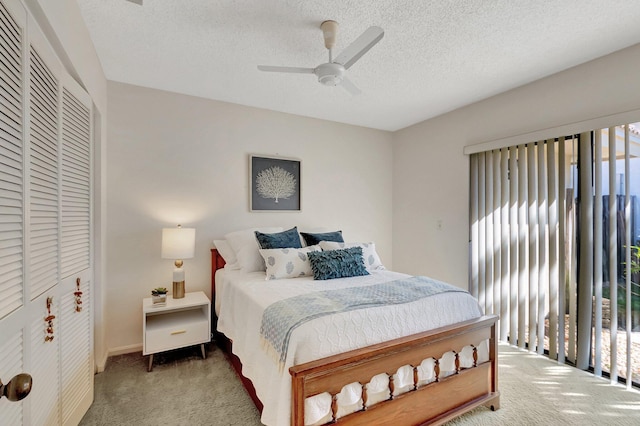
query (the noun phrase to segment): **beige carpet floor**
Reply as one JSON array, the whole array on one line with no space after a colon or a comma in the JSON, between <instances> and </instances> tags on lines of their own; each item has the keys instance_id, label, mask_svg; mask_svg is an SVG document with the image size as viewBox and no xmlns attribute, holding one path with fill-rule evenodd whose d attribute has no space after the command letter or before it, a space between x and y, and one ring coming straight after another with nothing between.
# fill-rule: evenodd
<instances>
[{"instance_id":1,"label":"beige carpet floor","mask_svg":"<svg viewBox=\"0 0 640 426\"><path fill-rule=\"evenodd\" d=\"M157 355L153 372L147 374L146 367L147 359L138 353L109 358L105 372L95 376L95 401L80 425L174 425L249 426L260 425L258 413L219 349L210 344L207 359L201 360L198 347ZM608 380L596 378L590 374L534 354L529 353L502 344L499 349L499 385L501 392L501 409L494 412L481 407L449 423L453 426L518 425L640 425L640 392L627 390L623 387L610 385Z\"/></svg>"}]
</instances>

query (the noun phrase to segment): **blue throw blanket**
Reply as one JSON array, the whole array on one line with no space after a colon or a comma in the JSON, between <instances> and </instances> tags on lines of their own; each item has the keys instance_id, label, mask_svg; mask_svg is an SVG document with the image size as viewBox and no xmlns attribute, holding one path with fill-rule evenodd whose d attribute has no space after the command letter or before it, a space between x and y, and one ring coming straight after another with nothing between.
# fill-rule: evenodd
<instances>
[{"instance_id":1,"label":"blue throw blanket","mask_svg":"<svg viewBox=\"0 0 640 426\"><path fill-rule=\"evenodd\" d=\"M277 354L281 367L286 359L290 337L293 330L302 324L313 319L327 315L372 307L400 304L411 302L437 294L447 292L465 292L465 290L428 277L416 276L374 285L322 291L300 295L276 302L266 308L262 318L260 333L264 342Z\"/></svg>"}]
</instances>

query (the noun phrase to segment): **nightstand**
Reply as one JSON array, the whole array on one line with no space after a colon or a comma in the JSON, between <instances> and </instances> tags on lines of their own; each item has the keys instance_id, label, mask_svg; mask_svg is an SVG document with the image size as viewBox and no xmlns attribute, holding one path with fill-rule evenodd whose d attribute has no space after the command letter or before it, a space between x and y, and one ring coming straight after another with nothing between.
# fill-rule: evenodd
<instances>
[{"instance_id":1,"label":"nightstand","mask_svg":"<svg viewBox=\"0 0 640 426\"><path fill-rule=\"evenodd\" d=\"M211 341L211 306L210 301L203 291L186 293L184 298L176 299L167 296L166 305L162 306L153 305L151 297L143 299L143 355L149 355L148 371L152 371L154 354L165 351L200 344L202 357L206 357L204 343Z\"/></svg>"}]
</instances>

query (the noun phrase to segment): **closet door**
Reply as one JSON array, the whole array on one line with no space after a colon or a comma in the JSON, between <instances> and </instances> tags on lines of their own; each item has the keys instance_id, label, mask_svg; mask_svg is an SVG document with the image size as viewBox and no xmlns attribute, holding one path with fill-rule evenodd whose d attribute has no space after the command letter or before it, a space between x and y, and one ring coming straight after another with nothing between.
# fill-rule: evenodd
<instances>
[{"instance_id":1,"label":"closet door","mask_svg":"<svg viewBox=\"0 0 640 426\"><path fill-rule=\"evenodd\" d=\"M91 224L92 213L91 192L92 170L91 163L92 154L91 145L91 99L72 79L66 78L63 82L62 104L61 115L62 119L61 158L61 289L61 357L62 415L64 424L77 424L93 401L93 376L94 372L92 291Z\"/></svg>"},{"instance_id":2,"label":"closet door","mask_svg":"<svg viewBox=\"0 0 640 426\"><path fill-rule=\"evenodd\" d=\"M18 373L24 372L27 367L25 353L28 340L25 281L24 277L25 185L24 173L25 117L24 113L25 107L25 44L26 12L18 0L1 0L0 5L0 95L0 379L5 383ZM25 400L18 402L11 402L4 398L0 398L0 424L23 424L28 418Z\"/></svg>"},{"instance_id":3,"label":"closet door","mask_svg":"<svg viewBox=\"0 0 640 426\"><path fill-rule=\"evenodd\" d=\"M60 102L62 65L40 31L30 18L27 22L28 30L27 105L27 176L26 277L30 323L30 338L28 347L30 355L29 371L34 381L34 387L27 400L30 405L31 425L55 425L60 423L60 319L59 266L60 200L59 191Z\"/></svg>"},{"instance_id":4,"label":"closet door","mask_svg":"<svg viewBox=\"0 0 640 426\"><path fill-rule=\"evenodd\" d=\"M91 142L91 98L67 73L47 40L19 0L0 0L0 163L0 378L5 383L18 373L26 372L33 376L33 388L28 397L17 403L0 398L0 425L45 425L78 424L93 400L93 371L92 265Z\"/></svg>"}]
</instances>

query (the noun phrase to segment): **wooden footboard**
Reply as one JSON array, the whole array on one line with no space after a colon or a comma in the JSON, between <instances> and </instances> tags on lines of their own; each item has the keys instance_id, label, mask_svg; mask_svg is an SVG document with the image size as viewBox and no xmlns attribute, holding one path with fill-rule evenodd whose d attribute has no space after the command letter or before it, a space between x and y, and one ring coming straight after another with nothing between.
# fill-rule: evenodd
<instances>
[{"instance_id":1,"label":"wooden footboard","mask_svg":"<svg viewBox=\"0 0 640 426\"><path fill-rule=\"evenodd\" d=\"M338 424L353 425L391 424L399 425L442 424L482 404L495 410L499 408L498 373L498 358L496 328L497 316L484 316L480 318L374 345L291 367L292 389L291 425L303 426L305 399L327 391L333 398L333 416L336 414L336 396L345 385L356 382L365 385L375 375L385 373L391 378L389 393L393 394L393 374L401 367L408 365L413 367L414 387L407 392L335 420ZM488 360L466 368L460 367L459 354L465 346L475 346L489 340ZM421 386L417 386L418 375L417 368L422 361L430 358L435 360L435 381ZM447 352L455 353L455 372L445 377L440 376L438 360ZM224 265L215 248L212 252L212 298L215 299L215 270ZM366 403L366 389L363 385L363 399ZM474 360L477 360L477 350L473 348Z\"/></svg>"},{"instance_id":2,"label":"wooden footboard","mask_svg":"<svg viewBox=\"0 0 640 426\"><path fill-rule=\"evenodd\" d=\"M391 424L405 425L426 424L441 424L480 405L486 405L493 409L499 409L497 363L496 316L487 316L477 319L383 343L291 367L292 383L292 425L304 425L304 398L324 392L331 394L334 400L344 385L355 382L366 384L374 375L385 373L392 378L397 369L406 365L414 366L414 385L412 390L358 412L337 419L337 423L352 425ZM476 345L489 339L489 358L487 362L460 370L456 354L456 373L443 378L436 377L436 381L417 388L417 366L426 358L440 359L444 353L451 351L457 353L470 344ZM363 398L366 402L366 390L363 386ZM393 380L390 380L390 391L393 392ZM436 375L438 375L438 363L436 362Z\"/></svg>"}]
</instances>

